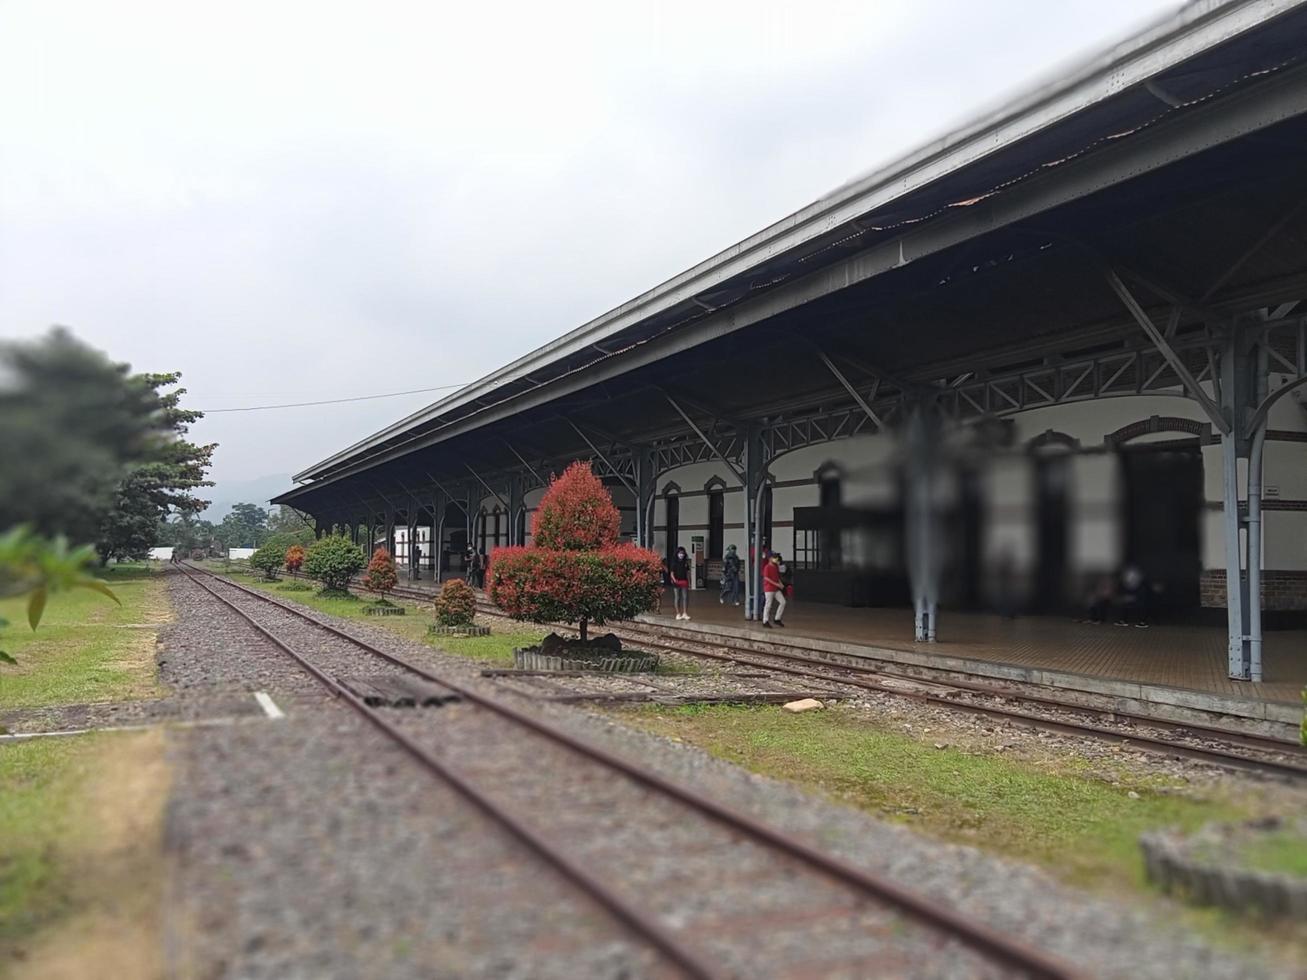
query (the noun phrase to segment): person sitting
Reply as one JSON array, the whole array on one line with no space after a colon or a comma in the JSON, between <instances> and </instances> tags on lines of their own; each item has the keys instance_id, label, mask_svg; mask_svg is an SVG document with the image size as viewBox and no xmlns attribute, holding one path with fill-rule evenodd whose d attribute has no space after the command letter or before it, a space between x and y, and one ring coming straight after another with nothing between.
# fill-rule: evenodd
<instances>
[{"instance_id":1,"label":"person sitting","mask_svg":"<svg viewBox=\"0 0 1307 980\"><path fill-rule=\"evenodd\" d=\"M1113 576L1105 574L1098 578L1087 600L1087 618L1082 621L1094 625L1102 625L1106 620L1116 596L1116 584Z\"/></svg>"},{"instance_id":2,"label":"person sitting","mask_svg":"<svg viewBox=\"0 0 1307 980\"><path fill-rule=\"evenodd\" d=\"M1132 625L1142 629L1149 628L1149 606L1153 589L1142 569L1133 562L1127 564L1122 571L1117 599L1119 615L1116 625L1124 627Z\"/></svg>"}]
</instances>

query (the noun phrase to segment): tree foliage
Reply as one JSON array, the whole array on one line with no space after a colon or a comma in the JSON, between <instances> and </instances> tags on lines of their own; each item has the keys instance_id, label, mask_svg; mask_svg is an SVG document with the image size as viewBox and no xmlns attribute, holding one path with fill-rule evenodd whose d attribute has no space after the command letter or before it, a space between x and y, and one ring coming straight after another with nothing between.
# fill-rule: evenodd
<instances>
[{"instance_id":1,"label":"tree foliage","mask_svg":"<svg viewBox=\"0 0 1307 980\"><path fill-rule=\"evenodd\" d=\"M118 599L105 583L91 576L86 570L96 557L94 549L90 546L70 548L65 538L46 539L34 534L26 526L20 526L0 535L0 597L27 596L26 616L31 629L35 630L41 621L49 596L54 593L75 588L88 588L103 594L117 603ZM0 649L0 663L14 664L13 658ZM9 624L0 617L0 630Z\"/></svg>"},{"instance_id":2,"label":"tree foliage","mask_svg":"<svg viewBox=\"0 0 1307 980\"><path fill-rule=\"evenodd\" d=\"M323 582L324 589L330 591L346 591L351 579L363 569L367 561L362 550L353 544L344 536L332 535L316 540L308 550L304 564L305 573Z\"/></svg>"},{"instance_id":3,"label":"tree foliage","mask_svg":"<svg viewBox=\"0 0 1307 980\"><path fill-rule=\"evenodd\" d=\"M579 624L582 642L587 639L587 625L627 619L656 605L661 579L661 561L655 552L629 544L617 544L621 518L608 492L585 463L576 462L554 480L542 500L533 525L534 546L497 549L491 557L488 579L490 599L512 618L539 623L562 622Z\"/></svg>"},{"instance_id":4,"label":"tree foliage","mask_svg":"<svg viewBox=\"0 0 1307 980\"><path fill-rule=\"evenodd\" d=\"M286 549L274 543L262 545L249 559L250 566L263 572L265 581L276 581L278 571L282 568L286 553Z\"/></svg>"},{"instance_id":5,"label":"tree foliage","mask_svg":"<svg viewBox=\"0 0 1307 980\"><path fill-rule=\"evenodd\" d=\"M268 512L252 503L236 503L219 524L217 528L218 537L225 548L242 547L259 548L269 539Z\"/></svg>"},{"instance_id":6,"label":"tree foliage","mask_svg":"<svg viewBox=\"0 0 1307 980\"><path fill-rule=\"evenodd\" d=\"M385 547L378 547L374 552L362 580L363 586L370 591L381 593L383 600L387 592L395 588L398 583L398 579L395 562L390 552Z\"/></svg>"},{"instance_id":7,"label":"tree foliage","mask_svg":"<svg viewBox=\"0 0 1307 980\"><path fill-rule=\"evenodd\" d=\"M554 479L542 499L533 519L532 532L534 545L541 548L572 551L600 549L616 543L620 530L620 514L607 490L585 462L577 461L569 465L562 475Z\"/></svg>"},{"instance_id":8,"label":"tree foliage","mask_svg":"<svg viewBox=\"0 0 1307 980\"><path fill-rule=\"evenodd\" d=\"M128 365L115 363L59 328L36 341L0 343L0 461L0 529L24 523L40 536L64 535L74 542L96 542L102 558L143 556L160 522L169 511L194 513L205 505L192 491L211 484L204 477L214 446L196 445L183 438L200 413L179 407L185 389L175 388L179 374L131 374Z\"/></svg>"},{"instance_id":9,"label":"tree foliage","mask_svg":"<svg viewBox=\"0 0 1307 980\"><path fill-rule=\"evenodd\" d=\"M436 622L442 626L467 626L473 623L476 610L476 593L463 579L455 578L445 582L434 602Z\"/></svg>"},{"instance_id":10,"label":"tree foliage","mask_svg":"<svg viewBox=\"0 0 1307 980\"><path fill-rule=\"evenodd\" d=\"M298 544L294 544L285 550L283 560L284 566L293 576L297 576L304 563L306 552L303 546Z\"/></svg>"}]
</instances>

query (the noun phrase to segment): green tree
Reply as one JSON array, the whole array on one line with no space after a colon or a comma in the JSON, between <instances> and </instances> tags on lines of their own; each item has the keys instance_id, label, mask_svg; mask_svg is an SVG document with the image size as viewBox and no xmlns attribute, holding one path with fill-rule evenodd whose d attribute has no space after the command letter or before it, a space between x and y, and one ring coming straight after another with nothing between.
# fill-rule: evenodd
<instances>
[{"instance_id":1,"label":"green tree","mask_svg":"<svg viewBox=\"0 0 1307 980\"><path fill-rule=\"evenodd\" d=\"M73 541L98 543L102 558L141 556L149 546L159 522L169 511L196 511L205 505L191 491L211 484L203 478L215 447L195 445L184 439L187 429L201 414L179 407L185 389L175 388L179 374L136 374L58 328L36 341L0 343L0 460L22 460L22 465L0 465L0 528L26 523L38 535L64 534Z\"/></svg>"},{"instance_id":2,"label":"green tree","mask_svg":"<svg viewBox=\"0 0 1307 980\"><path fill-rule=\"evenodd\" d=\"M265 581L276 581L278 572L284 564L286 549L274 542L262 545L250 558L249 562L252 567L263 572Z\"/></svg>"},{"instance_id":3,"label":"green tree","mask_svg":"<svg viewBox=\"0 0 1307 980\"><path fill-rule=\"evenodd\" d=\"M314 539L314 529L311 523L303 517L299 511L285 505L277 505L269 511L267 519L267 528L271 533L294 534L303 538L301 543L306 545Z\"/></svg>"},{"instance_id":4,"label":"green tree","mask_svg":"<svg viewBox=\"0 0 1307 980\"><path fill-rule=\"evenodd\" d=\"M252 503L236 503L218 526L218 533L225 547L260 547L268 540L270 533L268 526L268 512Z\"/></svg>"},{"instance_id":5,"label":"green tree","mask_svg":"<svg viewBox=\"0 0 1307 980\"><path fill-rule=\"evenodd\" d=\"M362 550L344 536L332 535L316 540L309 549L303 567L307 575L321 580L326 592L346 592L351 579L366 566L367 560Z\"/></svg>"}]
</instances>

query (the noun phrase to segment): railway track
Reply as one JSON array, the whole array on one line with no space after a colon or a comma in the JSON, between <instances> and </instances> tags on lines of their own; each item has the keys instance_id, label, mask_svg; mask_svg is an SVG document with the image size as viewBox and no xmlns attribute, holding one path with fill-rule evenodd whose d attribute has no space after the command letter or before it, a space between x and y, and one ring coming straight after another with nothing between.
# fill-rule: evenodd
<instances>
[{"instance_id":1,"label":"railway track","mask_svg":"<svg viewBox=\"0 0 1307 980\"><path fill-rule=\"evenodd\" d=\"M688 976L707 978L735 975L706 950L714 941L692 930L669 928L652 909L658 903L644 893L636 902L595 869L596 863L579 858L500 799L498 790L512 775L499 771L482 781L455 767L383 711L369 706L337 678L330 676L252 613L247 598L290 615L373 659L453 694L478 710L473 717L492 718L566 753L572 766L581 758L597 773L588 777L569 769L569 777L656 798L658 805L679 811L678 827L690 810L699 823L684 823L688 855L712 829L727 836L727 846L760 849L771 857L736 857L768 880L755 881L736 900L747 904L751 893L765 894L777 875L792 887L795 874L811 878L816 886L844 895L831 909L847 917L850 934L863 942L870 933L893 934L883 922L870 928L863 921L869 903L908 919L967 949L936 947L942 956L979 956L980 972L1013 972L1033 977L1066 978L1079 975L1072 967L1043 951L997 931L982 922L816 848L776 828L569 733L555 724L382 650L287 603L185 563L182 573L237 615L431 773L440 778L534 851ZM758 918L751 941L762 944L769 928L765 912ZM942 973L971 975L975 967L952 961Z\"/></svg>"},{"instance_id":2,"label":"railway track","mask_svg":"<svg viewBox=\"0 0 1307 980\"><path fill-rule=\"evenodd\" d=\"M621 637L684 656L735 664L907 698L918 702L992 718L1034 729L1103 740L1170 757L1180 757L1277 778L1307 780L1307 751L1300 745L1272 737L1195 724L1174 722L1149 715L1098 708L1053 697L968 681L933 679L872 666L831 662L806 653L777 649L791 643L769 636L767 653L734 647L729 637L701 640L673 627L640 623L624 623L612 629ZM394 595L430 602L433 593L401 588ZM484 615L503 617L493 606L479 601L477 610ZM1057 718L1014 707L1013 703L1060 714Z\"/></svg>"}]
</instances>

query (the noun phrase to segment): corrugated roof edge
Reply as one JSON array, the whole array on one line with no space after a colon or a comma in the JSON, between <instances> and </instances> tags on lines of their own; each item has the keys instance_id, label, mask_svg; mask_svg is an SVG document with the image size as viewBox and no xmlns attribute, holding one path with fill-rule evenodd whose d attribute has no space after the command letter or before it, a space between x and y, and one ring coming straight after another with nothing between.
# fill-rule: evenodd
<instances>
[{"instance_id":1,"label":"corrugated roof edge","mask_svg":"<svg viewBox=\"0 0 1307 980\"><path fill-rule=\"evenodd\" d=\"M1195 0L1178 11L1091 56L1053 85L1042 84L860 178L854 180L672 278L470 384L294 475L299 483L414 425L431 420L529 372L613 335L658 311L646 308L657 303L661 309L682 302L758 262L797 247L812 238L973 163L1048 126L1304 4L1307 0Z\"/></svg>"}]
</instances>

